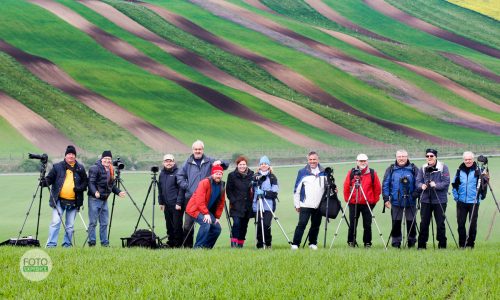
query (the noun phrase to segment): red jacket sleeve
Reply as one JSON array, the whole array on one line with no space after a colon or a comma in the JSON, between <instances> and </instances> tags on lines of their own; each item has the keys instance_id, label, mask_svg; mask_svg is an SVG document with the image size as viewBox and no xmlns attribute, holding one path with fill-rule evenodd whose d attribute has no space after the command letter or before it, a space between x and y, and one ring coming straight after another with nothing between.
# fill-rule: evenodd
<instances>
[{"instance_id":1,"label":"red jacket sleeve","mask_svg":"<svg viewBox=\"0 0 500 300\"><path fill-rule=\"evenodd\" d=\"M215 213L215 218L220 219L221 216L224 208L225 200L225 190L222 190L221 193L221 198L218 204L217 209Z\"/></svg>"},{"instance_id":2,"label":"red jacket sleeve","mask_svg":"<svg viewBox=\"0 0 500 300\"><path fill-rule=\"evenodd\" d=\"M377 173L375 171L374 176L374 181L373 194L375 203L377 203L379 201L381 193L381 186L379 178Z\"/></svg>"},{"instance_id":3,"label":"red jacket sleeve","mask_svg":"<svg viewBox=\"0 0 500 300\"><path fill-rule=\"evenodd\" d=\"M351 171L349 171L344 181L344 188L343 190L344 194L344 198L345 202L347 202L349 198L350 192L350 177Z\"/></svg>"},{"instance_id":4,"label":"red jacket sleeve","mask_svg":"<svg viewBox=\"0 0 500 300\"><path fill-rule=\"evenodd\" d=\"M207 207L207 192L209 197L210 193L210 184L209 180L203 179L199 184L194 194L195 196L196 194L195 202L197 206L199 211L204 215L209 214L209 211Z\"/></svg>"}]
</instances>

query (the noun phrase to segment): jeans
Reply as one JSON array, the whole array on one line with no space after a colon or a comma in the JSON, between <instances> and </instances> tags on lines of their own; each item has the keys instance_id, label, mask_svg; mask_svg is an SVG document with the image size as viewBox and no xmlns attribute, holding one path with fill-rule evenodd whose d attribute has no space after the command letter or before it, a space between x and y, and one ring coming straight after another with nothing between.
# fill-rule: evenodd
<instances>
[{"instance_id":1,"label":"jeans","mask_svg":"<svg viewBox=\"0 0 500 300\"><path fill-rule=\"evenodd\" d=\"M210 212L210 215L212 222L211 224L203 222L204 218L203 214L199 213L198 217L194 220L200 225L196 239L196 244L195 242L194 248L206 248L210 249L213 248L221 232L221 227L219 223L215 224L216 219Z\"/></svg>"},{"instance_id":2,"label":"jeans","mask_svg":"<svg viewBox=\"0 0 500 300\"><path fill-rule=\"evenodd\" d=\"M96 235L95 230L98 220L101 228L99 228L101 245L108 246L109 242L107 236L107 231L109 218L107 201L100 200L89 196L89 208L88 206L89 216L88 238L89 245L96 245Z\"/></svg>"},{"instance_id":3,"label":"jeans","mask_svg":"<svg viewBox=\"0 0 500 300\"><path fill-rule=\"evenodd\" d=\"M479 203L476 204L474 208L474 203L468 204L458 201L457 202L457 219L459 239L459 246L463 248L464 247L474 247L477 229L477 223L478 215ZM469 220L470 228L468 240L466 245L467 236L466 232L466 222L468 218Z\"/></svg>"},{"instance_id":4,"label":"jeans","mask_svg":"<svg viewBox=\"0 0 500 300\"><path fill-rule=\"evenodd\" d=\"M299 214L299 221L294 234L293 241L293 245L300 246L303 234L310 217L311 219L311 226L309 230L309 244L317 245L317 239L321 222L322 217L319 209L301 207Z\"/></svg>"},{"instance_id":5,"label":"jeans","mask_svg":"<svg viewBox=\"0 0 500 300\"><path fill-rule=\"evenodd\" d=\"M421 203L421 216L420 233L418 239L418 248L426 248L426 244L428 239L429 231L429 225L431 221L431 215L434 214L436 225L437 236L436 237L438 241L438 248L446 248L447 239L446 238L445 215L447 203L439 204Z\"/></svg>"},{"instance_id":6,"label":"jeans","mask_svg":"<svg viewBox=\"0 0 500 300\"><path fill-rule=\"evenodd\" d=\"M400 246L402 241L402 234L401 227L402 225L403 213L406 220L406 233L408 238L408 242L409 248L416 244L416 222L413 222L415 215L416 211L416 207L405 207L391 206L392 226L391 234L392 238L392 244L395 245Z\"/></svg>"},{"instance_id":7,"label":"jeans","mask_svg":"<svg viewBox=\"0 0 500 300\"><path fill-rule=\"evenodd\" d=\"M372 216L369 209L373 209L374 205L370 205L370 208L366 205L356 204L349 204L349 220L350 224L348 232L348 243L352 243L356 244L356 236L357 226L360 214L362 215L363 221L363 240L364 244L371 244L372 238L372 229L371 231Z\"/></svg>"},{"instance_id":8,"label":"jeans","mask_svg":"<svg viewBox=\"0 0 500 300\"><path fill-rule=\"evenodd\" d=\"M74 206L65 206L61 207L58 200L56 208L53 209L52 214L52 219L51 223L49 227L49 234L47 242L46 247L51 248L57 246L59 232L61 223L61 219L59 215L63 216L64 212L66 212L65 226L66 226L64 238L62 246L65 247L71 247L74 230L74 223L77 211L77 208Z\"/></svg>"},{"instance_id":9,"label":"jeans","mask_svg":"<svg viewBox=\"0 0 500 300\"><path fill-rule=\"evenodd\" d=\"M164 214L166 222L167 233L168 239L167 244L171 247L181 247L183 240L182 217L184 213L182 210L175 210L175 204L172 205L170 204L165 205Z\"/></svg>"}]
</instances>

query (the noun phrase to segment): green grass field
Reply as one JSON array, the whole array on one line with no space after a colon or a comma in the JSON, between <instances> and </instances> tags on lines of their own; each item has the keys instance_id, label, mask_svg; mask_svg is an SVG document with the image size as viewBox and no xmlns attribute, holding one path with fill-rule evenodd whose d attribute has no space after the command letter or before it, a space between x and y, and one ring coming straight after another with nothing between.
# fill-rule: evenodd
<instances>
[{"instance_id":1,"label":"green grass field","mask_svg":"<svg viewBox=\"0 0 500 300\"><path fill-rule=\"evenodd\" d=\"M253 249L254 229L250 224L245 249L230 249L226 219L222 218L223 231L214 251L121 249L119 237L130 236L139 215L129 199L116 199L111 236L111 248L80 248L86 236L82 223L78 217L75 223L76 248L68 249L55 248L48 251L54 266L47 280L37 283L26 281L19 271L19 259L27 249L4 247L0 248L2 269L0 296L4 298L28 298L36 295L45 298L130 298L255 298L310 298L319 299L344 297L360 298L495 298L499 291L497 281L499 269L498 249L500 242L497 221L493 226L491 237L485 240L495 207L490 191L479 212L477 244L473 252L455 249L450 233L447 228L448 250L433 251L431 239L427 251L383 249L376 227L372 226L374 247L368 250L348 248L346 244L346 224L341 225L333 250L323 249L313 252L308 249L292 252L278 226L273 222L273 250L260 251ZM6 239L17 235L30 202L37 177L33 175L2 175L0 181L3 191L0 236ZM276 213L288 236L291 240L298 216L293 209L291 195L298 167L275 167L280 187L280 200ZM150 174L123 172L124 183L138 205L142 205L150 179ZM390 230L390 215L381 213L382 208L379 203L373 211L384 238L388 237ZM45 191L40 226L40 241L45 244L50 217ZM500 176L500 158L489 158L493 189L497 196L500 192L497 181ZM342 184L345 175L352 163L333 165L337 184ZM37 199L31 212L24 234L35 234ZM447 214L453 233L457 238L454 200L450 199ZM157 234L164 236L164 221L158 208L155 215ZM340 220L329 223L327 243L328 247ZM453 175L459 163L459 159L443 159ZM390 162L369 164L379 173L383 173ZM144 213L151 222L151 198ZM324 231L323 222L318 239L323 243ZM82 213L87 224L87 210ZM142 221L139 228L146 227Z\"/></svg>"}]
</instances>

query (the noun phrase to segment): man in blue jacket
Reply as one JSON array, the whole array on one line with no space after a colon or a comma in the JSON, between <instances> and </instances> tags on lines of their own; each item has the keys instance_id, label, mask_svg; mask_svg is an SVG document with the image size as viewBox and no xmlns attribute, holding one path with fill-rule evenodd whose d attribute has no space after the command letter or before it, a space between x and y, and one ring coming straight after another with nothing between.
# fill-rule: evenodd
<instances>
[{"instance_id":1,"label":"man in blue jacket","mask_svg":"<svg viewBox=\"0 0 500 300\"><path fill-rule=\"evenodd\" d=\"M419 171L417 178L417 184L418 192L421 193L421 214L420 233L418 239L418 249L426 249L426 244L428 240L429 230L429 226L433 214L436 222L436 228L438 244L438 248L445 249L447 245L445 221L445 215L447 203L447 196L450 183L450 176L448 167L443 163L437 159L438 150L432 149L426 149L426 162Z\"/></svg>"},{"instance_id":2,"label":"man in blue jacket","mask_svg":"<svg viewBox=\"0 0 500 300\"><path fill-rule=\"evenodd\" d=\"M480 201L485 198L485 194L482 193L482 189L478 188L478 184L482 173L474 160L474 154L468 151L463 153L463 162L458 169L452 184L453 189L452 190L454 199L457 205L457 217L459 240L459 247L463 248L467 247L474 248L477 224L478 212ZM465 225L467 220L467 215L470 222L470 228L468 238L467 237Z\"/></svg>"},{"instance_id":3,"label":"man in blue jacket","mask_svg":"<svg viewBox=\"0 0 500 300\"><path fill-rule=\"evenodd\" d=\"M77 212L83 204L84 192L86 190L88 181L85 169L83 165L76 161L76 150L74 146L70 145L66 148L64 160L55 164L44 180L43 184L51 187L50 191L49 204L53 209L52 216L52 221L49 228L49 235L46 247L52 248L57 246L58 238L61 222L62 215L66 212L64 241L62 247L71 247L74 228L74 222Z\"/></svg>"},{"instance_id":4,"label":"man in blue jacket","mask_svg":"<svg viewBox=\"0 0 500 300\"><path fill-rule=\"evenodd\" d=\"M194 193L200 181L205 178L211 176L211 172L212 166L221 165L225 171L228 167L229 163L211 158L204 154L204 144L201 140L197 140L192 145L192 156L191 154L177 174L177 181L180 188L184 191L182 207L178 205L176 207L177 210L185 209L186 204ZM184 217L183 234L184 247L191 248L193 247L194 233L193 227L195 219L185 212Z\"/></svg>"},{"instance_id":5,"label":"man in blue jacket","mask_svg":"<svg viewBox=\"0 0 500 300\"><path fill-rule=\"evenodd\" d=\"M401 230L403 215L406 221L406 228L408 239L408 247L411 248L416 244L416 226L413 222L416 211L416 201L412 195L416 187L416 177L418 173L418 167L409 161L407 151L399 149L396 153L396 162L388 167L385 172L382 189L384 203L385 207L391 209L392 225L391 235L392 239L392 246L400 249L402 240L402 234Z\"/></svg>"}]
</instances>

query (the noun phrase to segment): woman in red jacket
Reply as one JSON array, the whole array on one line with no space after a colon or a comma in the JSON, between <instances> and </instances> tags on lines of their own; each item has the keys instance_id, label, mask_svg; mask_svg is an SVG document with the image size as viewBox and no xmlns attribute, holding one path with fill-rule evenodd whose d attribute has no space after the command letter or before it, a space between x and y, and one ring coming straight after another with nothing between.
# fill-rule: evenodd
<instances>
[{"instance_id":1,"label":"woman in red jacket","mask_svg":"<svg viewBox=\"0 0 500 300\"><path fill-rule=\"evenodd\" d=\"M356 229L360 213L363 217L363 242L365 247L368 248L372 246L372 233L371 229L372 217L370 210L374 208L380 197L381 191L381 185L377 173L372 169L368 167L368 158L366 154L358 154L356 162L357 166L349 171L344 182L344 198L349 207L349 220L350 224L348 234L348 245L352 247L357 246L356 237Z\"/></svg>"}]
</instances>

